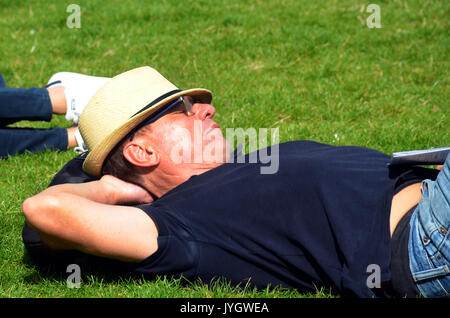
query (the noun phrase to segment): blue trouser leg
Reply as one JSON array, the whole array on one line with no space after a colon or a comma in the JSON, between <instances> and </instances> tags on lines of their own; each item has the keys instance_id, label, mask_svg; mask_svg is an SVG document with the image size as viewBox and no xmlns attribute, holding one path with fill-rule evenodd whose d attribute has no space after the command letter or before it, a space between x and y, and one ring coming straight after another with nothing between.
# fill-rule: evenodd
<instances>
[{"instance_id":1,"label":"blue trouser leg","mask_svg":"<svg viewBox=\"0 0 450 318\"><path fill-rule=\"evenodd\" d=\"M67 150L67 129L63 128L43 129L21 128L0 128L0 157L6 157L8 154L13 155L27 151L34 152L42 151L46 149L59 150Z\"/></svg>"},{"instance_id":2,"label":"blue trouser leg","mask_svg":"<svg viewBox=\"0 0 450 318\"><path fill-rule=\"evenodd\" d=\"M52 117L52 108L50 98L48 92L45 88L37 88L35 87L27 89L21 88L8 88L3 78L0 73L0 127L22 120L35 120L50 121Z\"/></svg>"},{"instance_id":3,"label":"blue trouser leg","mask_svg":"<svg viewBox=\"0 0 450 318\"><path fill-rule=\"evenodd\" d=\"M413 278L422 295L426 297L450 297L450 155L449 153L442 169L438 175L435 181L425 179L422 183L422 198L412 216L410 222L410 236L409 241L410 267Z\"/></svg>"},{"instance_id":4,"label":"blue trouser leg","mask_svg":"<svg viewBox=\"0 0 450 318\"><path fill-rule=\"evenodd\" d=\"M35 120L50 121L52 117L52 108L50 98L48 92L45 88L32 88L28 89L20 88L8 88L3 78L0 73L0 157L4 157L8 155L13 155L27 151L35 152L46 149L67 150L67 130L63 128L43 129L32 129L5 127L9 124L23 120Z\"/></svg>"},{"instance_id":5,"label":"blue trouser leg","mask_svg":"<svg viewBox=\"0 0 450 318\"><path fill-rule=\"evenodd\" d=\"M7 87L6 83L2 75L0 73L0 87Z\"/></svg>"}]
</instances>

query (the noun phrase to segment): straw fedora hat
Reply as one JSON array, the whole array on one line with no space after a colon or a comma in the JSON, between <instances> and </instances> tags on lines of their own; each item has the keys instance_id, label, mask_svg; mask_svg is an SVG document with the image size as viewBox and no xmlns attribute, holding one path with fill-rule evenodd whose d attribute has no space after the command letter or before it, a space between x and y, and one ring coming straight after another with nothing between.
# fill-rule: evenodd
<instances>
[{"instance_id":1,"label":"straw fedora hat","mask_svg":"<svg viewBox=\"0 0 450 318\"><path fill-rule=\"evenodd\" d=\"M143 66L115 76L104 84L89 101L80 117L79 124L79 130L89 151L83 164L83 171L100 178L104 161L112 149L130 132L137 126L157 111L177 98L186 95L192 96L194 100L204 103L211 103L212 95L209 90L200 88L185 90L180 90L154 69L148 66Z\"/></svg>"}]
</instances>

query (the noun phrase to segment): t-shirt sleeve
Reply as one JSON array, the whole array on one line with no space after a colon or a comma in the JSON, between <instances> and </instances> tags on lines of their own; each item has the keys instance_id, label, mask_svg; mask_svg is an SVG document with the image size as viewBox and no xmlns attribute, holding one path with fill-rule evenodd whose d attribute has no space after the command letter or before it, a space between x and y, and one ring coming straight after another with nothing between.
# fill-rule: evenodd
<instances>
[{"instance_id":1,"label":"t-shirt sleeve","mask_svg":"<svg viewBox=\"0 0 450 318\"><path fill-rule=\"evenodd\" d=\"M172 276L177 278L182 276L186 278L191 278L196 275L198 259L198 248L188 229L185 225L179 223L176 219L171 217L170 213L153 206L150 204L136 206L143 210L155 223L158 229L158 250L150 256L143 260L133 264L133 271L147 275L165 275Z\"/></svg>"}]
</instances>

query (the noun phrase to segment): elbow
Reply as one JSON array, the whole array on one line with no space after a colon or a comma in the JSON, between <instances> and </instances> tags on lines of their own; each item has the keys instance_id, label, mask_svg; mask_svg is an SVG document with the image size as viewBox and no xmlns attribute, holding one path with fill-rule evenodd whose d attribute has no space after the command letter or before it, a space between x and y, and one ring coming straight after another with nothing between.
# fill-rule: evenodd
<instances>
[{"instance_id":1,"label":"elbow","mask_svg":"<svg viewBox=\"0 0 450 318\"><path fill-rule=\"evenodd\" d=\"M42 224L46 222L46 218L48 218L51 214L51 212L56 210L58 206L59 202L58 198L53 196L48 196L40 194L35 196L28 198L23 202L22 207L22 211L25 217L26 223L37 230Z\"/></svg>"},{"instance_id":2,"label":"elbow","mask_svg":"<svg viewBox=\"0 0 450 318\"><path fill-rule=\"evenodd\" d=\"M22 211L24 215L27 222L28 223L30 224L30 220L34 217L34 212L36 209L34 197L29 197L31 198L27 198L22 204Z\"/></svg>"}]
</instances>

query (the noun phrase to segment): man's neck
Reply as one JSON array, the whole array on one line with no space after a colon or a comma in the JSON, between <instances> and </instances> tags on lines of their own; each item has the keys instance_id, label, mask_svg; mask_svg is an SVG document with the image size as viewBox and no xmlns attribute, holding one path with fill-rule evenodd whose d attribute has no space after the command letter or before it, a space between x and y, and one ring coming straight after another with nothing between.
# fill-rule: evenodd
<instances>
[{"instance_id":1,"label":"man's neck","mask_svg":"<svg viewBox=\"0 0 450 318\"><path fill-rule=\"evenodd\" d=\"M181 169L159 169L154 171L145 178L145 184L142 185L155 197L158 198L190 179L193 176L202 174L221 165L221 163L216 163L212 164L206 164L192 165L187 168L185 167Z\"/></svg>"}]
</instances>

